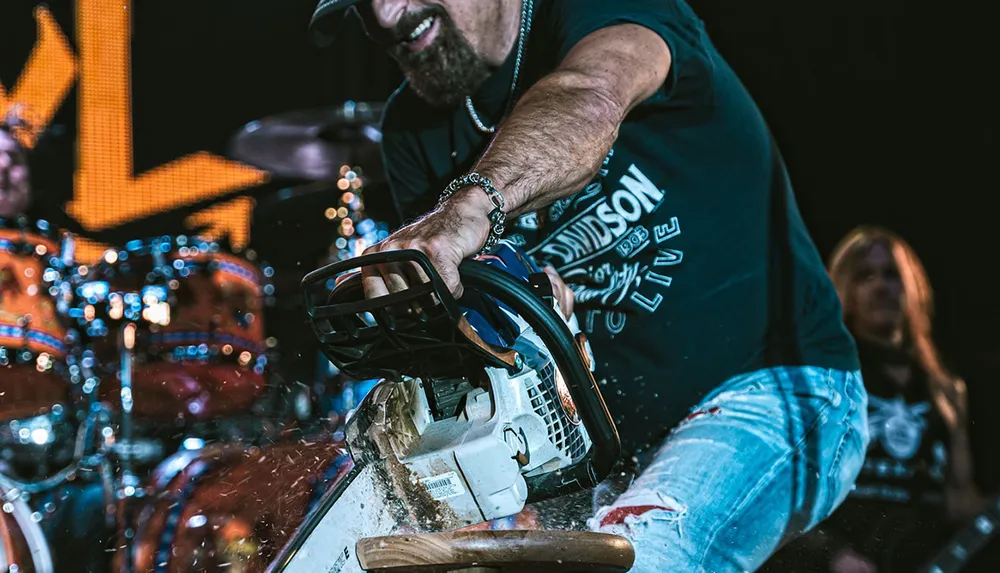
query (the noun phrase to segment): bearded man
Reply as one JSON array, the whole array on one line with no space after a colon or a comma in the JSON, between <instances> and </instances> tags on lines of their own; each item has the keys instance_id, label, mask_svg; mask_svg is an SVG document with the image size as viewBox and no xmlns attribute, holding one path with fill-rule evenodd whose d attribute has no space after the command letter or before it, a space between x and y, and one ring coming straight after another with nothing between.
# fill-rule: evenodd
<instances>
[{"instance_id":1,"label":"bearded man","mask_svg":"<svg viewBox=\"0 0 1000 573\"><path fill-rule=\"evenodd\" d=\"M321 0L314 16L312 34L328 42L348 8L359 15L369 35L397 61L407 79L387 104L383 124L383 152L396 206L406 224L369 252L414 248L426 253L455 296L462 292L457 269L463 260L489 250L502 236L524 246L550 273L557 285L568 284L597 360L596 375L622 438L625 464L638 476L620 496L597 510L589 522L592 529L626 535L636 547L635 571L754 571L784 541L813 527L844 500L860 468L867 444L866 401L854 341L844 327L837 295L798 211L782 158L755 103L711 42L702 22L682 0ZM396 292L425 277L410 265L388 265L364 270L364 287L369 298Z\"/></svg>"}]
</instances>

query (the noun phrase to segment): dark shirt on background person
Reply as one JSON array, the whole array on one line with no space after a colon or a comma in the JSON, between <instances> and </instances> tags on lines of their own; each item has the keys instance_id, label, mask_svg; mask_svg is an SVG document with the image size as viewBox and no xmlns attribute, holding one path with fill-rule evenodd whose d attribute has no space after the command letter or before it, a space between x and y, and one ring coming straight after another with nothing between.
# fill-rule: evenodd
<instances>
[{"instance_id":1,"label":"dark shirt on background person","mask_svg":"<svg viewBox=\"0 0 1000 573\"><path fill-rule=\"evenodd\" d=\"M822 527L824 533L836 542L848 543L853 549L878 565L880 573L915 571L935 553L955 528L947 525L945 498L948 472L950 433L941 415L933 405L925 375L911 355L897 350L880 348L858 341L864 379L869 393L869 423L871 443L855 489L841 507ZM902 386L887 373L887 367L908 366L911 373L908 383Z\"/></svg>"},{"instance_id":2,"label":"dark shirt on background person","mask_svg":"<svg viewBox=\"0 0 1000 573\"><path fill-rule=\"evenodd\" d=\"M831 571L831 563L839 552L847 549L871 562L879 573L915 572L937 552L954 528L947 525L945 501L949 454L950 434L942 417L934 407L927 389L926 376L912 356L899 350L877 347L859 338L858 346L864 380L869 394L868 420L871 440L864 464L854 490L837 511L816 530L785 548L773 557L762 571L769 573L825 573ZM887 366L910 366L911 378L903 386L887 374Z\"/></svg>"}]
</instances>

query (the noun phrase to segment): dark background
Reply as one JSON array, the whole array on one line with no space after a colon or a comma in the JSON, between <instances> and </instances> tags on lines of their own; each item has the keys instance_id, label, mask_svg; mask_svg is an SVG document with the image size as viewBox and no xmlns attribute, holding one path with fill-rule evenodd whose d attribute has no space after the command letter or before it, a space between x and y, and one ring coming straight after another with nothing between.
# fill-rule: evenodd
<instances>
[{"instance_id":1,"label":"dark background","mask_svg":"<svg viewBox=\"0 0 1000 573\"><path fill-rule=\"evenodd\" d=\"M1000 421L992 408L1000 399L1000 313L994 280L996 165L997 90L989 3L963 3L947 9L938 4L904 6L900 0L849 0L837 2L688 0L705 21L719 48L739 73L768 118L785 154L804 216L824 257L850 228L863 223L884 225L904 235L924 260L937 294L936 337L950 365L969 380L980 482L992 489L1000 480L993 440L1000 435ZM329 49L316 49L307 42L305 30L315 0L136 0L133 10L133 102L136 169L142 171L200 149L224 154L228 138L248 121L284 111L340 103L345 100L382 101L400 79L391 64L352 27ZM75 90L56 119L57 126L38 147L36 178L53 203L65 202L71 191L75 129ZM0 1L0 80L11 89L34 43L33 0ZM330 238L324 230L287 237L289 221L257 224L254 245L293 266L309 266L311 258L286 251L324 250ZM67 0L49 3L66 34L73 40L73 4ZM156 231L175 232L176 219L164 217Z\"/></svg>"}]
</instances>

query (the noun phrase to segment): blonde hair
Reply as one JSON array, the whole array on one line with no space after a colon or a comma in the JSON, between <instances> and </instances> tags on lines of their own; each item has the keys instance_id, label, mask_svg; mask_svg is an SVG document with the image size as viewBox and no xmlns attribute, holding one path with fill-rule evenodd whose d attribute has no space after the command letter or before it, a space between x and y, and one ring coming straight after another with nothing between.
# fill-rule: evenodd
<instances>
[{"instance_id":1,"label":"blonde hair","mask_svg":"<svg viewBox=\"0 0 1000 573\"><path fill-rule=\"evenodd\" d=\"M852 319L853 302L852 298L859 265L875 246L880 245L888 251L897 268L903 288L904 340L911 345L917 362L926 375L931 396L942 409L942 414L952 427L965 427L965 385L963 380L952 373L942 363L939 352L932 336L932 320L934 312L933 293L925 268L911 246L896 233L876 226L861 226L848 233L835 248L829 264L829 272L842 302L845 323L850 326Z\"/></svg>"}]
</instances>

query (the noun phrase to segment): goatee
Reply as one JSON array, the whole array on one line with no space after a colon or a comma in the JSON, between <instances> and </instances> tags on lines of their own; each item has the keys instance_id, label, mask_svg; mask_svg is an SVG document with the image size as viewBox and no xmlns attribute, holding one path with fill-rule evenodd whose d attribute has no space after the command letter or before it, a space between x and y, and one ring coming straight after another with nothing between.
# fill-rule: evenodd
<instances>
[{"instance_id":1,"label":"goatee","mask_svg":"<svg viewBox=\"0 0 1000 573\"><path fill-rule=\"evenodd\" d=\"M399 63L403 72L409 80L411 88L424 100L436 107L451 107L464 100L465 96L472 94L482 86L492 73L491 69L476 52L444 10L435 6L422 11L418 14L410 14L402 18L396 28L397 31L411 31L428 17L435 16L439 28L435 40L421 52L415 53L398 42L393 44L390 53Z\"/></svg>"}]
</instances>

